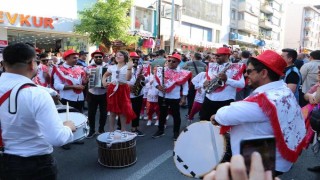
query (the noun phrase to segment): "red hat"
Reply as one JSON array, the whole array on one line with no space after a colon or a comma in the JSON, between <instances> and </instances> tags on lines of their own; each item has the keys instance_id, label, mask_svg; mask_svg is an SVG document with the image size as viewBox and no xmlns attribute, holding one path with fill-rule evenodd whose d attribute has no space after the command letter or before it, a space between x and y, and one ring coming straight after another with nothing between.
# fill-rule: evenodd
<instances>
[{"instance_id":1,"label":"red hat","mask_svg":"<svg viewBox=\"0 0 320 180\"><path fill-rule=\"evenodd\" d=\"M181 56L177 53L174 54L170 56L167 57L171 58L174 58L180 61L181 61Z\"/></svg>"},{"instance_id":2,"label":"red hat","mask_svg":"<svg viewBox=\"0 0 320 180\"><path fill-rule=\"evenodd\" d=\"M63 55L63 59L66 60L67 57L71 55L78 55L80 54L75 51L76 50L71 49L66 51L65 51Z\"/></svg>"},{"instance_id":3,"label":"red hat","mask_svg":"<svg viewBox=\"0 0 320 180\"><path fill-rule=\"evenodd\" d=\"M222 48L218 48L216 53L214 54L220 55L224 55L225 54L230 55L231 54L231 50L230 49L225 47L220 47Z\"/></svg>"},{"instance_id":4,"label":"red hat","mask_svg":"<svg viewBox=\"0 0 320 180\"><path fill-rule=\"evenodd\" d=\"M271 50L267 50L265 51L256 57L251 57L255 59L262 63L276 73L281 76L283 75L284 70L287 65L286 61L277 53Z\"/></svg>"},{"instance_id":5,"label":"red hat","mask_svg":"<svg viewBox=\"0 0 320 180\"><path fill-rule=\"evenodd\" d=\"M35 48L35 50L37 53L41 53L41 50L39 48Z\"/></svg>"},{"instance_id":6,"label":"red hat","mask_svg":"<svg viewBox=\"0 0 320 180\"><path fill-rule=\"evenodd\" d=\"M99 54L103 56L104 56L104 53L99 50L94 51L91 55L91 58L93 58L95 54Z\"/></svg>"},{"instance_id":7,"label":"red hat","mask_svg":"<svg viewBox=\"0 0 320 180\"><path fill-rule=\"evenodd\" d=\"M129 54L130 58L140 58L140 56L135 52L130 52Z\"/></svg>"}]
</instances>

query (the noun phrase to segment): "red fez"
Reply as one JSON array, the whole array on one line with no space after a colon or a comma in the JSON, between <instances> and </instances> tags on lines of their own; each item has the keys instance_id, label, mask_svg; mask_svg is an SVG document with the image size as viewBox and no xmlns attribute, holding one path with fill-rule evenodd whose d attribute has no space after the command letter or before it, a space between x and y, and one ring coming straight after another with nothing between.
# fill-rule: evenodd
<instances>
[{"instance_id":1,"label":"red fez","mask_svg":"<svg viewBox=\"0 0 320 180\"><path fill-rule=\"evenodd\" d=\"M222 48L218 48L217 52L214 54L221 55L226 55L224 54L229 55L231 54L231 50L229 48L221 47Z\"/></svg>"},{"instance_id":2,"label":"red fez","mask_svg":"<svg viewBox=\"0 0 320 180\"><path fill-rule=\"evenodd\" d=\"M99 54L103 56L104 56L104 53L99 50L97 50L92 53L91 54L91 58L93 58L95 54Z\"/></svg>"},{"instance_id":3,"label":"red fez","mask_svg":"<svg viewBox=\"0 0 320 180\"><path fill-rule=\"evenodd\" d=\"M135 52L130 52L129 54L130 58L135 58L133 59L137 58L140 58L140 56Z\"/></svg>"},{"instance_id":4,"label":"red fez","mask_svg":"<svg viewBox=\"0 0 320 180\"><path fill-rule=\"evenodd\" d=\"M63 58L65 60L66 60L68 56L73 55L78 55L80 54L75 51L76 50L71 49L69 51L68 49L65 53L64 51Z\"/></svg>"},{"instance_id":5,"label":"red fez","mask_svg":"<svg viewBox=\"0 0 320 180\"><path fill-rule=\"evenodd\" d=\"M279 75L282 76L284 71L285 67L287 67L287 64L285 60L277 53L271 50L267 50L265 51L256 57L251 57L257 60L266 66Z\"/></svg>"},{"instance_id":6,"label":"red fez","mask_svg":"<svg viewBox=\"0 0 320 180\"><path fill-rule=\"evenodd\" d=\"M180 61L181 61L181 56L177 53L174 54L170 56L167 57L171 58L174 58Z\"/></svg>"}]
</instances>

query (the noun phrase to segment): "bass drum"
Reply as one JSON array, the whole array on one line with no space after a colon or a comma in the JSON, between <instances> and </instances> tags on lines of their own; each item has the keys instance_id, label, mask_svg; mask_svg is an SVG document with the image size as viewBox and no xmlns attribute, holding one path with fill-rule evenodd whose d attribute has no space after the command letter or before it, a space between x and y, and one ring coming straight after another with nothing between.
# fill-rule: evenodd
<instances>
[{"instance_id":1,"label":"bass drum","mask_svg":"<svg viewBox=\"0 0 320 180\"><path fill-rule=\"evenodd\" d=\"M223 157L225 153L226 149L226 143L224 137L220 133L220 128L211 124L211 122L203 121L199 121L201 122L194 123L189 126L182 132L180 134L175 144L174 149L173 158L174 156L174 162L179 171L183 174L189 177L197 178L201 178L205 175L211 171L219 164Z\"/></svg>"}]
</instances>

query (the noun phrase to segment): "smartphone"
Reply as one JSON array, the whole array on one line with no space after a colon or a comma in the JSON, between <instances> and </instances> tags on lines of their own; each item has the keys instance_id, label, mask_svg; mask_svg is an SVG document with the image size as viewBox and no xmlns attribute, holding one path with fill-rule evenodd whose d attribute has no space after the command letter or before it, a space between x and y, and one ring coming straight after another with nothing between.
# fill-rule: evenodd
<instances>
[{"instance_id":1,"label":"smartphone","mask_svg":"<svg viewBox=\"0 0 320 180\"><path fill-rule=\"evenodd\" d=\"M275 171L275 166L276 148L276 144L274 136L264 136L262 137L251 139L243 139L240 144L240 152L244 159L247 171L248 175L249 174L251 161L251 156L253 152L259 152L261 155L265 171L270 170L271 170L274 177Z\"/></svg>"}]
</instances>

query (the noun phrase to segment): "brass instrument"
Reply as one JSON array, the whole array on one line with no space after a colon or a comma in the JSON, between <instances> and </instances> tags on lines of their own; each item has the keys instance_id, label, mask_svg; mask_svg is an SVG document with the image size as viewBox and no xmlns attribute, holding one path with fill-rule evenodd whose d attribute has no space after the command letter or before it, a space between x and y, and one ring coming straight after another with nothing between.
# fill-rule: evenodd
<instances>
[{"instance_id":1,"label":"brass instrument","mask_svg":"<svg viewBox=\"0 0 320 180\"><path fill-rule=\"evenodd\" d=\"M217 88L225 86L224 85L224 81L222 81L217 75L217 77L209 81L209 84L205 87L205 91L206 93L210 93L214 92ZM230 67L231 65L229 62L226 66L219 74L222 73L224 74Z\"/></svg>"},{"instance_id":2,"label":"brass instrument","mask_svg":"<svg viewBox=\"0 0 320 180\"><path fill-rule=\"evenodd\" d=\"M142 67L139 73L136 77L136 81L132 89L132 93L136 96L139 96L141 92L141 91L145 85L145 78L146 77L142 76L143 72L143 67Z\"/></svg>"}]
</instances>

